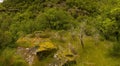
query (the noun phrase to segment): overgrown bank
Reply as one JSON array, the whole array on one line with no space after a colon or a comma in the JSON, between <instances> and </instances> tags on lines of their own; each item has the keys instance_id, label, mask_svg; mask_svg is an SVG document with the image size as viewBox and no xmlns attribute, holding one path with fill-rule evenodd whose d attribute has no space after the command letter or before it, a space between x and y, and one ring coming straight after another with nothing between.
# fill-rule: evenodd
<instances>
[{"instance_id":1,"label":"overgrown bank","mask_svg":"<svg viewBox=\"0 0 120 66\"><path fill-rule=\"evenodd\" d=\"M2 59L0 60L0 64L3 66L8 66L13 65L18 62L18 64L25 63L25 61L19 57L17 56L12 55L15 51L15 49L20 45L16 44L17 40L29 34L28 38L30 35L40 32L40 37L47 38L56 44L60 45L63 48L69 48L67 47L69 44L73 44L72 45L79 56L77 60L78 63L77 66L83 65L84 66L89 66L92 64L96 66L113 66L120 65L118 62L119 62L120 52L120 46L119 42L120 38L120 30L119 32L120 26L119 22L120 20L120 10L119 5L120 7L120 1L118 0L101 0L97 1L93 0L39 0L22 0L24 1L18 0L14 0L16 1L10 0L6 0L2 3L0 3L0 52L0 56ZM39 63L38 65L46 63L48 63L47 61L50 61L51 58L47 58L45 62L44 60L43 63ZM14 61L9 60L10 56L13 60ZM32 46L30 45L23 45L26 46ZM5 63L9 63L8 65ZM6 56L3 55L6 54Z\"/></svg>"}]
</instances>

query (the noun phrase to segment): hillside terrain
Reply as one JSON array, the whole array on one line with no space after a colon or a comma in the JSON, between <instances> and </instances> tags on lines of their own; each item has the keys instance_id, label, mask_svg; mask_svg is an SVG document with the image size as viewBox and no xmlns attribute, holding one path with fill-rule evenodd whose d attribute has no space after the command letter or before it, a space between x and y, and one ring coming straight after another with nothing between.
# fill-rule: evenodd
<instances>
[{"instance_id":1,"label":"hillside terrain","mask_svg":"<svg viewBox=\"0 0 120 66\"><path fill-rule=\"evenodd\" d=\"M0 3L0 66L120 66L120 22L120 1L118 0L4 0L4 1Z\"/></svg>"}]
</instances>

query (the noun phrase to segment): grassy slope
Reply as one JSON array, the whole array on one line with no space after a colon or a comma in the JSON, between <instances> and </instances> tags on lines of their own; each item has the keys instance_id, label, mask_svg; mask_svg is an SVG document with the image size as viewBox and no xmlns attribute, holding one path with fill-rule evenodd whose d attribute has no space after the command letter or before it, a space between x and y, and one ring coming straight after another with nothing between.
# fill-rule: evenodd
<instances>
[{"instance_id":1,"label":"grassy slope","mask_svg":"<svg viewBox=\"0 0 120 66\"><path fill-rule=\"evenodd\" d=\"M84 39L85 48L83 50L79 42L79 41L78 37L76 40L72 40L70 39L65 42L67 43L63 43L59 42L57 43L62 45L62 46L67 48L68 42L71 42L73 46L74 46L76 51L78 52L78 57L80 58L77 58L77 60L78 64L75 66L119 66L120 65L119 60L115 59L111 57L110 58L109 51L112 47L113 42L112 42L105 40L94 40L96 39L91 36L85 36ZM64 37L71 38L70 36L66 36Z\"/></svg>"},{"instance_id":2,"label":"grassy slope","mask_svg":"<svg viewBox=\"0 0 120 66\"><path fill-rule=\"evenodd\" d=\"M112 42L104 40L105 41L99 41L97 44L99 45L95 45L95 42L93 38L91 37L85 37L84 41L85 45L85 50L83 50L79 53L80 57L78 60L78 64L75 66L119 66L120 65L119 60L114 59L109 56L109 51L112 46Z\"/></svg>"},{"instance_id":3,"label":"grassy slope","mask_svg":"<svg viewBox=\"0 0 120 66\"><path fill-rule=\"evenodd\" d=\"M78 56L76 60L77 60L77 65L74 66L118 66L120 65L119 60L120 62L120 59L116 59L111 57L109 54L109 50L111 49L113 42L108 41L104 40L98 40L96 44L95 45L96 40L91 36L85 36L84 39L84 43L85 47L83 50L82 48L78 38L77 37L74 41L71 36L67 33L67 32L62 35L64 35L63 39L64 37L64 40L59 39L55 39L51 38L51 39L57 46L61 46L65 48L68 48L68 43L71 43L72 45L73 47L74 45L76 52L77 50ZM13 55L14 52L12 51L15 51L15 49L10 49L12 50L8 49L7 51L7 49L2 53L4 54L1 54L0 58L3 58L0 61L0 65L3 66L8 66L6 65L5 64L6 60L7 62L12 64L17 63L14 65L19 65L19 63L21 63L23 64L19 66L25 66L26 63L18 56ZM47 63L50 63L52 59L53 58L46 58L45 60L38 62L38 61L36 58L34 66L38 66L40 65L45 66L49 64ZM52 35L54 33L53 31ZM52 37L54 37L53 35ZM12 52L12 55L11 53ZM9 59L10 58L12 59ZM14 61L11 61L12 60Z\"/></svg>"},{"instance_id":4,"label":"grassy slope","mask_svg":"<svg viewBox=\"0 0 120 66\"><path fill-rule=\"evenodd\" d=\"M109 53L110 49L112 48L113 42L105 40L99 40L101 39L97 40L92 36L85 36L83 40L84 42L85 47L83 50L82 48L78 38L77 38L74 40L72 40L72 37L71 37L67 34L63 37L68 39L70 40L67 40L64 42L63 43L59 41L55 40L55 44L56 43L62 46L63 47L67 48L69 42L76 48L74 49L78 52L77 65L75 66L118 66L120 65L119 60L120 62L120 59L116 59L110 56Z\"/></svg>"}]
</instances>

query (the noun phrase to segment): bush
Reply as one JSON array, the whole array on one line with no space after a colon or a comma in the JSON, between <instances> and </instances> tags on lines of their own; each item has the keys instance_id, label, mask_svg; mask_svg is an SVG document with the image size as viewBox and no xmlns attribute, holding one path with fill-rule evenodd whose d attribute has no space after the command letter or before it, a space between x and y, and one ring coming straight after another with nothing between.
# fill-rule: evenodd
<instances>
[{"instance_id":1,"label":"bush","mask_svg":"<svg viewBox=\"0 0 120 66\"><path fill-rule=\"evenodd\" d=\"M112 50L110 52L111 55L118 58L119 57L120 59L120 43L118 42L116 42L113 46Z\"/></svg>"},{"instance_id":2,"label":"bush","mask_svg":"<svg viewBox=\"0 0 120 66\"><path fill-rule=\"evenodd\" d=\"M67 14L68 13L64 11L59 9L53 8L49 9L46 9L44 13L40 14L37 18L36 22L38 23L35 23L39 25L38 26L42 29L47 29L50 28L48 29L58 30L65 29L65 30L70 28L73 24L73 19L71 15Z\"/></svg>"}]
</instances>

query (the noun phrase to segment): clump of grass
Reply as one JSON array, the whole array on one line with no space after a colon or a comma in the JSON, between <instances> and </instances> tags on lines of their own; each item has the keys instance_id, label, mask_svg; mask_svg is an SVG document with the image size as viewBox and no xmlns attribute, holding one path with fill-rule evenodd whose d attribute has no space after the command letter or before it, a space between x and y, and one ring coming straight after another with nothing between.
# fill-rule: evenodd
<instances>
[{"instance_id":1,"label":"clump of grass","mask_svg":"<svg viewBox=\"0 0 120 66\"><path fill-rule=\"evenodd\" d=\"M0 58L0 66L28 66L26 62L25 63L25 59L24 61L20 56L16 54L16 50L15 49L7 48L4 50L3 50L2 54L0 56L1 60Z\"/></svg>"}]
</instances>

